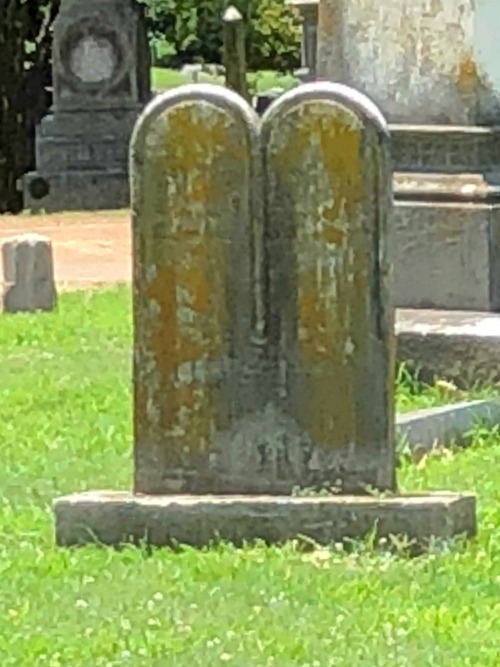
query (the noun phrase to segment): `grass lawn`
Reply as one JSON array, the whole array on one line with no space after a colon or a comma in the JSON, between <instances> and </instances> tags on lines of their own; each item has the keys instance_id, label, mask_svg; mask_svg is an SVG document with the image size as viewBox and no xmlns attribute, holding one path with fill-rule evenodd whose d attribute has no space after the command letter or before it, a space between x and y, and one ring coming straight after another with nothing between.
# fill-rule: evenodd
<instances>
[{"instance_id":1,"label":"grass lawn","mask_svg":"<svg viewBox=\"0 0 500 667\"><path fill-rule=\"evenodd\" d=\"M30 316L0 316L1 420L2 465L0 472L2 538L0 542L0 664L4 667L165 667L232 665L240 667L432 667L497 667L500 650L500 486L496 478L500 462L500 435L478 431L473 446L461 453L400 469L399 482L403 490L450 489L477 491L479 498L480 539L466 547L442 548L416 560L372 553L367 549L347 555L336 549L305 553L292 545L283 549L258 547L240 551L225 546L202 554L189 549L177 554L164 550L150 555L132 548L119 552L91 547L78 550L57 550L53 545L51 499L59 494L93 488L129 488L131 483L131 446L130 385L131 329L129 290L125 288L108 292L63 294L57 314ZM398 401L413 390L406 379L398 391ZM427 401L439 399L437 389L428 390Z\"/></svg>"},{"instance_id":2,"label":"grass lawn","mask_svg":"<svg viewBox=\"0 0 500 667\"><path fill-rule=\"evenodd\" d=\"M283 88L287 90L293 87L296 83L296 79L291 75L270 71L262 71L255 73L249 73L248 80L251 90L261 93L276 87ZM180 70L152 67L152 87L154 91L161 92L176 87L180 85L192 82L191 76L182 73ZM223 77L213 77L204 73L200 73L199 82L223 84L224 80Z\"/></svg>"}]
</instances>

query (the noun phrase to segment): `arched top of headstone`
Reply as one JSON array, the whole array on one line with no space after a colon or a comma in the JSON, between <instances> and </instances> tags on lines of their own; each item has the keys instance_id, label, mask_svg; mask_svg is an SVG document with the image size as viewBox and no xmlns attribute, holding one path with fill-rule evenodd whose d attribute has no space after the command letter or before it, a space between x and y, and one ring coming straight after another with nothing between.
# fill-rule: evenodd
<instances>
[{"instance_id":1,"label":"arched top of headstone","mask_svg":"<svg viewBox=\"0 0 500 667\"><path fill-rule=\"evenodd\" d=\"M251 107L241 96L229 89L212 84L188 84L173 90L168 91L158 96L147 105L135 126L130 145L132 155L143 146L147 135L152 126L161 116L173 108L184 104L203 103L220 108L233 116L238 116L247 127L250 135L256 139L259 131L260 119Z\"/></svg>"},{"instance_id":2,"label":"arched top of headstone","mask_svg":"<svg viewBox=\"0 0 500 667\"><path fill-rule=\"evenodd\" d=\"M361 92L342 84L322 81L305 84L286 93L270 106L263 118L264 127L271 125L276 114L283 115L300 105L325 101L342 105L357 116L365 125L370 124L384 138L389 138L389 131L387 123L382 113L373 101Z\"/></svg>"}]
</instances>

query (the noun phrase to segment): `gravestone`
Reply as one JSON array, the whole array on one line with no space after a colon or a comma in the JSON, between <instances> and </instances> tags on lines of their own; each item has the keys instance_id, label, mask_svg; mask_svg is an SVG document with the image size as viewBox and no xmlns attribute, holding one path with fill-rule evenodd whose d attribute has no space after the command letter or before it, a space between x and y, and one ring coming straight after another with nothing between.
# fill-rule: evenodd
<instances>
[{"instance_id":1,"label":"gravestone","mask_svg":"<svg viewBox=\"0 0 500 667\"><path fill-rule=\"evenodd\" d=\"M328 83L306 85L281 97L260 121L247 103L234 92L207 85L187 86L162 96L148 106L134 132L131 149L134 256L134 407L135 493L89 492L56 500L56 536L59 544L79 544L95 539L107 544L144 540L157 545L180 543L203 545L217 537L240 544L246 540L282 541L303 534L323 543L364 536L375 529L380 536L403 533L419 541L475 532L475 498L465 494L375 497L372 492L396 490L394 450L394 346L387 233L391 204L389 134L380 112L367 98L345 87ZM310 493L327 488L327 497Z\"/></svg>"},{"instance_id":2,"label":"gravestone","mask_svg":"<svg viewBox=\"0 0 500 667\"><path fill-rule=\"evenodd\" d=\"M136 490L144 493L197 492L291 492L293 487L325 483L358 492L369 486L394 490L393 419L393 331L389 295L386 230L390 201L390 168L387 156L387 130L378 110L341 87L334 90L342 103L303 94L285 97L264 120L263 138L266 168L266 219L262 219L251 197L259 197L254 150L258 121L235 97L213 95L213 88L194 89L162 99L135 133L133 155L133 215L135 258L135 410ZM267 289L261 323L256 322L257 295ZM257 228L264 229L265 247L261 250ZM252 265L262 255L262 266Z\"/></svg>"},{"instance_id":3,"label":"gravestone","mask_svg":"<svg viewBox=\"0 0 500 667\"><path fill-rule=\"evenodd\" d=\"M37 129L36 146L36 171L25 175L23 182L25 208L34 211L44 211L122 208L129 205L128 164L128 148L132 130L138 115L150 97L150 69L148 41L142 5L134 0L63 0L54 25L52 54L53 68L53 107Z\"/></svg>"},{"instance_id":4,"label":"gravestone","mask_svg":"<svg viewBox=\"0 0 500 667\"><path fill-rule=\"evenodd\" d=\"M51 311L56 307L57 296L54 275L52 245L49 238L36 234L26 234L21 236L5 240L2 247L2 253L4 276L3 311L9 313L45 311Z\"/></svg>"}]
</instances>

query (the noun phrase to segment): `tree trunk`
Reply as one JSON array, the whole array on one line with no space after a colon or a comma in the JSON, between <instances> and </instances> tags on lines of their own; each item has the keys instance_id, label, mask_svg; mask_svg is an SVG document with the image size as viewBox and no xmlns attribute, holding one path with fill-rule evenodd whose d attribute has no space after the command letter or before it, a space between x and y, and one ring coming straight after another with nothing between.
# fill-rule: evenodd
<instances>
[{"instance_id":1,"label":"tree trunk","mask_svg":"<svg viewBox=\"0 0 500 667\"><path fill-rule=\"evenodd\" d=\"M50 26L57 11L60 0L50 0L26 3L22 0L0 0L0 52L2 56L0 60L0 213L10 212L16 213L22 210L22 196L17 187L17 181L27 171L35 167L35 127L50 105L50 97L45 89L50 83Z\"/></svg>"}]
</instances>

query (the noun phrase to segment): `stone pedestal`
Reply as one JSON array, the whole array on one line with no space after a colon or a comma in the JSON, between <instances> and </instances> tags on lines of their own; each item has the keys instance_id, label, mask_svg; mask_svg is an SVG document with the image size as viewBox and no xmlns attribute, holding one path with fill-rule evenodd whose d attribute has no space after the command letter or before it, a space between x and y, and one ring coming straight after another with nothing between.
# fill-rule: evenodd
<instances>
[{"instance_id":1,"label":"stone pedestal","mask_svg":"<svg viewBox=\"0 0 500 667\"><path fill-rule=\"evenodd\" d=\"M499 32L500 6L496 0L464 1L393 0L383 3L373 0L320 0L318 10L318 77L346 83L365 93L379 105L391 124L395 178L395 219L393 231L395 254L394 302L396 306L495 311L500 309L498 286L500 282L498 247L500 160L500 134L496 128L500 123L500 67L495 48Z\"/></svg>"},{"instance_id":2,"label":"stone pedestal","mask_svg":"<svg viewBox=\"0 0 500 667\"><path fill-rule=\"evenodd\" d=\"M129 202L128 169L128 147L135 120L150 96L149 52L143 15L138 4L130 0L97 0L83 3L72 0L64 0L54 26L53 63L54 105L51 114L43 119L37 131L36 146L37 171L26 175L23 181L25 208L34 211L125 208Z\"/></svg>"}]
</instances>

